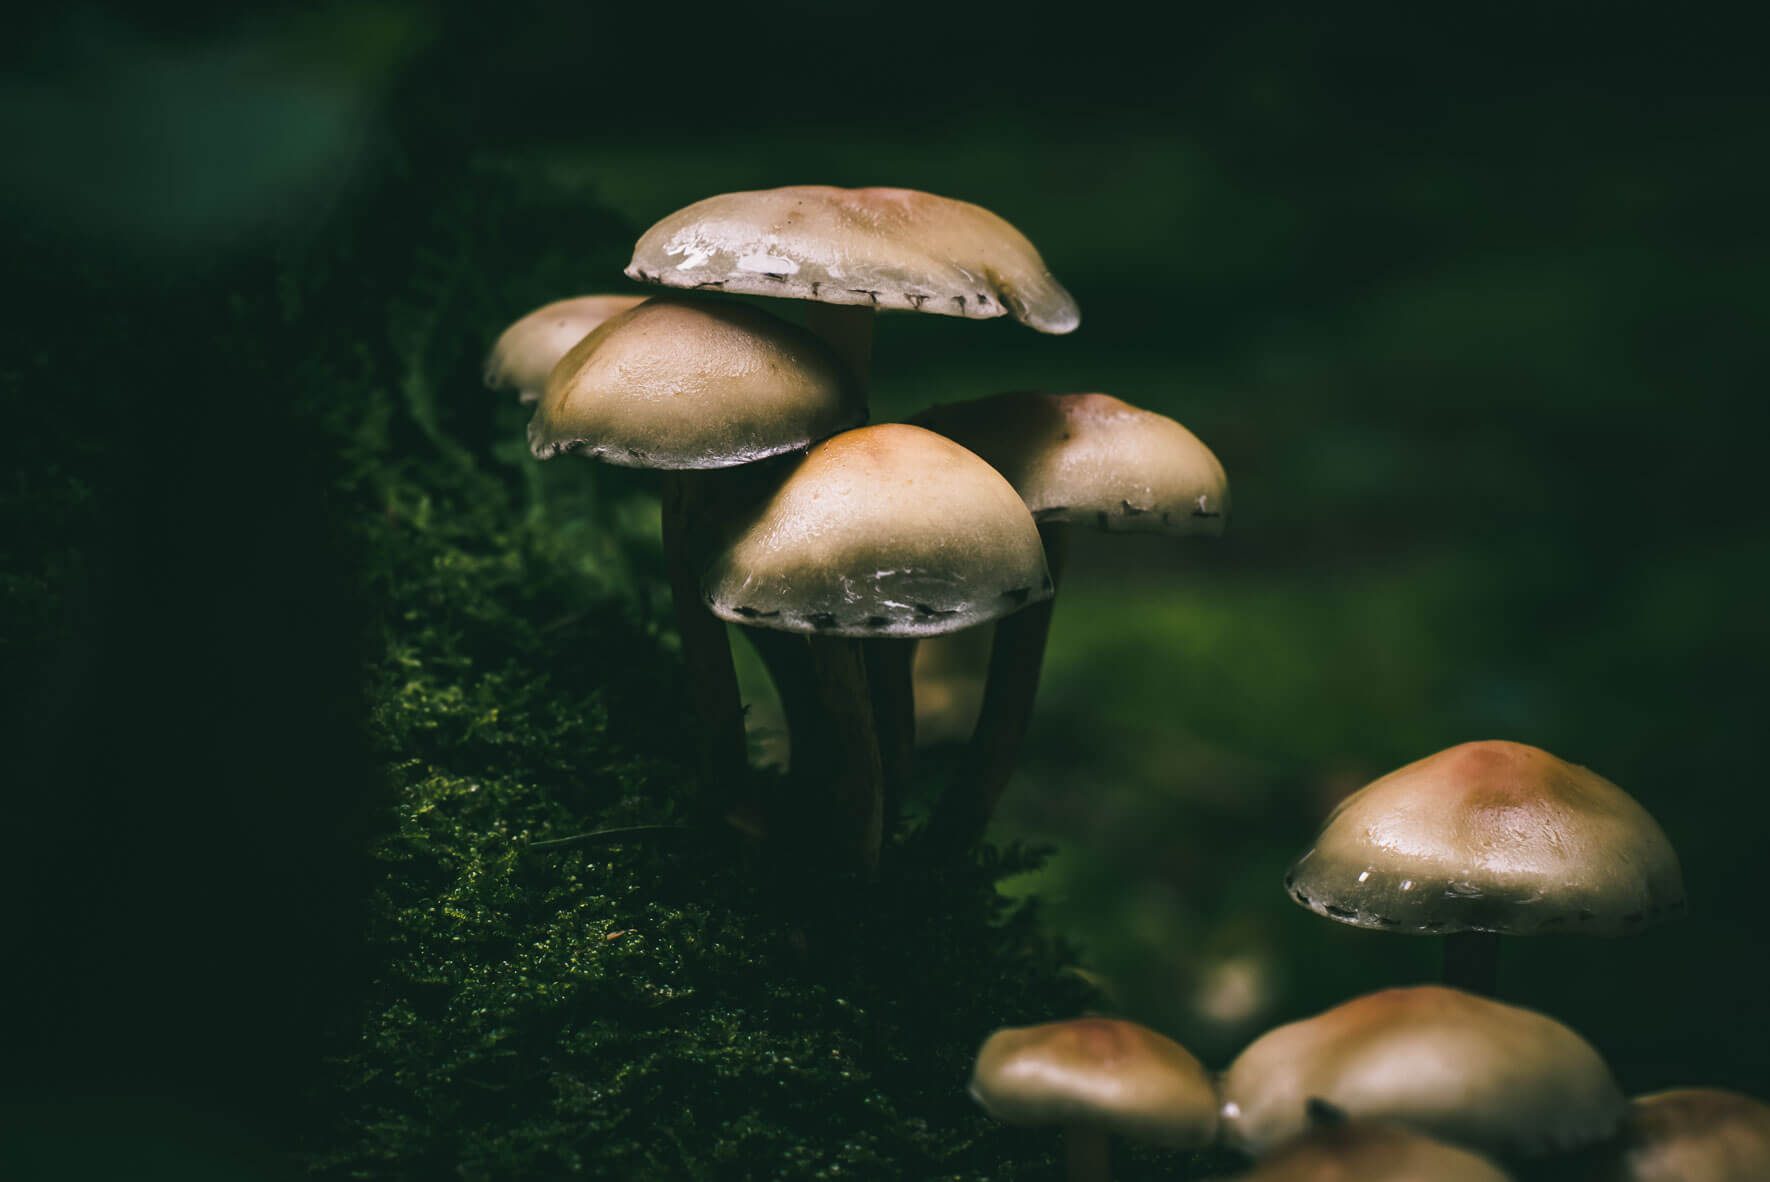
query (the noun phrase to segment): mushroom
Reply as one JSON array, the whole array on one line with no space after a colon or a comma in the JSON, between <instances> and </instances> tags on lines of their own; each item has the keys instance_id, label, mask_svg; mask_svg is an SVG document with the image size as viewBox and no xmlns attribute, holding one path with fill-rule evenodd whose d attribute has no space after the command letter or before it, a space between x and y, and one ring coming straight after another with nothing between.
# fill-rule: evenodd
<instances>
[{"instance_id":1,"label":"mushroom","mask_svg":"<svg viewBox=\"0 0 1770 1182\"><path fill-rule=\"evenodd\" d=\"M1330 919L1375 930L1446 936L1444 982L1487 995L1495 991L1499 934L1578 932L1610 936L1632 933L1683 911L1686 901L1677 857L1659 826L1639 804L1605 778L1534 747L1510 741L1462 743L1393 772L1349 796L1331 814L1313 845L1291 867L1284 884L1294 901Z\"/></svg>"},{"instance_id":2,"label":"mushroom","mask_svg":"<svg viewBox=\"0 0 1770 1182\"><path fill-rule=\"evenodd\" d=\"M1215 1139L1218 1121L1217 1093L1209 1074L1195 1057L1174 1041L1131 1021L1089 1017L1021 1028L1000 1029L988 1037L977 1055L969 1093L992 1117L1012 1125L1064 1127L1069 1182L1105 1182L1109 1178L1110 1140L1114 1134L1174 1149L1202 1149Z\"/></svg>"},{"instance_id":3,"label":"mushroom","mask_svg":"<svg viewBox=\"0 0 1770 1182\"><path fill-rule=\"evenodd\" d=\"M1236 1058L1222 1078L1224 1132L1228 1144L1260 1157L1308 1125L1311 1104L1324 1102L1354 1118L1387 1121L1498 1157L1533 1156L1574 1148L1609 1137L1622 1117L1623 1099L1612 1074L1598 1053L1574 1031L1542 1014L1439 986L1388 989L1349 1001L1309 1019L1282 1026L1258 1038Z\"/></svg>"},{"instance_id":4,"label":"mushroom","mask_svg":"<svg viewBox=\"0 0 1770 1182\"><path fill-rule=\"evenodd\" d=\"M578 297L547 303L511 323L497 339L484 364L484 382L490 389L514 389L523 404L538 402L542 395L552 368L572 347L607 320L633 308L647 298L643 296L598 295Z\"/></svg>"},{"instance_id":5,"label":"mushroom","mask_svg":"<svg viewBox=\"0 0 1770 1182\"><path fill-rule=\"evenodd\" d=\"M1737 1093L1709 1088L1680 1088L1638 1097L1629 1103L1620 1135L1595 1175L1597 1182L1759 1182L1770 1177L1770 1105Z\"/></svg>"},{"instance_id":6,"label":"mushroom","mask_svg":"<svg viewBox=\"0 0 1770 1182\"><path fill-rule=\"evenodd\" d=\"M1237 1177L1247 1182L1509 1182L1509 1176L1485 1157L1395 1126L1375 1122L1334 1120L1323 1122L1282 1144L1248 1173Z\"/></svg>"},{"instance_id":7,"label":"mushroom","mask_svg":"<svg viewBox=\"0 0 1770 1182\"><path fill-rule=\"evenodd\" d=\"M861 644L871 638L917 638L992 620L1049 597L1052 590L1034 521L1010 485L982 460L949 440L915 426L887 424L841 433L812 448L762 503L735 513L710 559L701 585L712 612L724 620L805 635L829 719L829 747L841 764L834 786L843 837L837 846L869 873L876 867L884 815L882 773Z\"/></svg>"},{"instance_id":8,"label":"mushroom","mask_svg":"<svg viewBox=\"0 0 1770 1182\"><path fill-rule=\"evenodd\" d=\"M1225 470L1210 449L1179 423L1105 394L1006 393L929 409L911 420L955 440L984 458L1011 482L1037 520L1055 584L1061 579L1070 526L1185 536L1221 534L1230 505ZM978 841L1011 775L1031 715L1053 606L1048 602L997 625L982 705L971 743L972 771L942 803L934 825L959 844Z\"/></svg>"},{"instance_id":9,"label":"mushroom","mask_svg":"<svg viewBox=\"0 0 1770 1182\"><path fill-rule=\"evenodd\" d=\"M531 452L540 460L573 451L622 466L663 469L663 544L692 692L704 771L711 775L744 767L746 755L741 709L726 629L703 608L688 547L693 504L709 502L710 469L732 468L795 450L865 419L864 403L841 363L814 334L752 307L664 296L643 303L606 321L567 352L554 368L528 431Z\"/></svg>"}]
</instances>

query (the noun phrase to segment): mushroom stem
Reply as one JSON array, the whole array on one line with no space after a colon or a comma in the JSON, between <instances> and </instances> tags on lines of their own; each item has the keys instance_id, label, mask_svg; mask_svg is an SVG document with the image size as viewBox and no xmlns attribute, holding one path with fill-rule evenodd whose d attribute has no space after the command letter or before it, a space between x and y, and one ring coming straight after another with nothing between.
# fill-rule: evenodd
<instances>
[{"instance_id":1,"label":"mushroom stem","mask_svg":"<svg viewBox=\"0 0 1770 1182\"><path fill-rule=\"evenodd\" d=\"M1443 946L1442 980L1445 984L1479 996L1492 998L1497 996L1500 933L1485 931L1463 931L1446 936Z\"/></svg>"},{"instance_id":2,"label":"mushroom stem","mask_svg":"<svg viewBox=\"0 0 1770 1182\"><path fill-rule=\"evenodd\" d=\"M802 793L810 788L812 799L803 802L830 819L830 828L815 834L813 839L829 845L844 862L858 866L869 880L877 875L883 823L883 776L862 640L813 634L807 639L814 679L826 711L826 743L821 748L831 756L806 769L806 776L823 784L807 783L795 761L794 772Z\"/></svg>"},{"instance_id":3,"label":"mushroom stem","mask_svg":"<svg viewBox=\"0 0 1770 1182\"><path fill-rule=\"evenodd\" d=\"M1068 533L1064 526L1053 523L1038 526L1054 590L1053 597L1009 615L997 622L981 710L969 747L969 773L943 800L933 825L945 841L958 848L969 848L979 842L1014 771L1033 709L1058 586L1067 555Z\"/></svg>"},{"instance_id":4,"label":"mushroom stem","mask_svg":"<svg viewBox=\"0 0 1770 1182\"><path fill-rule=\"evenodd\" d=\"M806 638L800 634L759 627L743 627L742 631L762 661L780 699L789 739L789 766L795 771L816 763L820 735L824 730L819 721L822 711Z\"/></svg>"},{"instance_id":5,"label":"mushroom stem","mask_svg":"<svg viewBox=\"0 0 1770 1182\"><path fill-rule=\"evenodd\" d=\"M1065 1153L1068 1182L1110 1182L1111 1134L1103 1128L1082 1124L1072 1124L1065 1127Z\"/></svg>"},{"instance_id":6,"label":"mushroom stem","mask_svg":"<svg viewBox=\"0 0 1770 1182\"><path fill-rule=\"evenodd\" d=\"M710 791L710 801L718 802L732 795L731 783L747 766L747 749L741 703L726 625L706 609L687 543L692 472L665 471L662 492L662 530L663 548L693 707L690 727L695 736L700 772Z\"/></svg>"},{"instance_id":7,"label":"mushroom stem","mask_svg":"<svg viewBox=\"0 0 1770 1182\"><path fill-rule=\"evenodd\" d=\"M876 311L869 305L840 305L811 300L806 306L806 326L829 345L846 362L864 394L868 384Z\"/></svg>"},{"instance_id":8,"label":"mushroom stem","mask_svg":"<svg viewBox=\"0 0 1770 1182\"><path fill-rule=\"evenodd\" d=\"M884 638L866 641L866 662L883 774L883 818L887 829L896 821L913 768L916 742L912 669L917 641L912 638Z\"/></svg>"}]
</instances>

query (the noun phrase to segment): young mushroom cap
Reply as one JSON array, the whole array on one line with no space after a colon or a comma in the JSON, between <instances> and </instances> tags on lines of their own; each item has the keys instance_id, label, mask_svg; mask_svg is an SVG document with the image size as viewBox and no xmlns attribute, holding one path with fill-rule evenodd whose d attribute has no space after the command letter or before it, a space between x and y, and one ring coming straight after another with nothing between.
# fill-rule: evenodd
<instances>
[{"instance_id":1,"label":"young mushroom cap","mask_svg":"<svg viewBox=\"0 0 1770 1182\"><path fill-rule=\"evenodd\" d=\"M1486 1158L1398 1127L1364 1120L1313 1128L1288 1141L1261 1160L1254 1170L1238 1177L1248 1182L1508 1182L1509 1176Z\"/></svg>"},{"instance_id":2,"label":"young mushroom cap","mask_svg":"<svg viewBox=\"0 0 1770 1182\"><path fill-rule=\"evenodd\" d=\"M642 235L626 273L632 279L682 288L712 288L729 292L982 318L1010 315L1044 333L1067 333L1079 325L1079 311L1073 299L1051 274L1031 243L1007 221L977 205L907 189L795 186L777 189L731 193L705 199L667 216Z\"/></svg>"},{"instance_id":3,"label":"young mushroom cap","mask_svg":"<svg viewBox=\"0 0 1770 1182\"><path fill-rule=\"evenodd\" d=\"M653 299L607 321L570 350L554 368L529 430L530 449L542 460L572 450L623 466L674 469L729 468L797 449L866 419L865 403L841 362L810 332L753 307L667 296Z\"/></svg>"},{"instance_id":4,"label":"young mushroom cap","mask_svg":"<svg viewBox=\"0 0 1770 1182\"><path fill-rule=\"evenodd\" d=\"M1615 1153L1599 1176L1600 1182L1759 1182L1770 1177L1770 1106L1744 1095L1717 1089L1685 1088L1637 1097L1629 1103Z\"/></svg>"},{"instance_id":5,"label":"young mushroom cap","mask_svg":"<svg viewBox=\"0 0 1770 1182\"><path fill-rule=\"evenodd\" d=\"M712 611L725 620L770 628L858 637L910 637L936 634L993 619L1052 595L1036 524L1010 485L983 461L953 442L926 430L902 424L885 424L838 434L811 449L761 506L738 514L704 574L703 588Z\"/></svg>"},{"instance_id":6,"label":"young mushroom cap","mask_svg":"<svg viewBox=\"0 0 1770 1182\"><path fill-rule=\"evenodd\" d=\"M1087 1018L995 1031L978 1052L970 1087L971 1096L994 1118L1014 1125L1083 1125L1170 1148L1202 1148L1215 1138L1218 1120L1216 1091L1210 1076L1196 1058L1172 1040L1132 1022L1103 1018Z\"/></svg>"},{"instance_id":7,"label":"young mushroom cap","mask_svg":"<svg viewBox=\"0 0 1770 1182\"><path fill-rule=\"evenodd\" d=\"M580 296L549 303L516 320L501 333L484 365L484 383L491 389L514 389L524 404L540 400L552 368L569 350L607 320L644 302L645 296Z\"/></svg>"},{"instance_id":8,"label":"young mushroom cap","mask_svg":"<svg viewBox=\"0 0 1770 1182\"><path fill-rule=\"evenodd\" d=\"M1623 1112L1623 1098L1609 1069L1594 1049L1571 1029L1541 1014L1439 986L1388 989L1349 1001L1314 1017L1277 1028L1256 1040L1230 1065L1222 1080L1224 1130L1228 1143L1258 1156L1305 1130L1311 1101L1322 1101L1352 1118L1395 1122L1425 1134L1500 1157L1531 1156L1577 1147L1610 1136Z\"/></svg>"},{"instance_id":9,"label":"young mushroom cap","mask_svg":"<svg viewBox=\"0 0 1770 1182\"><path fill-rule=\"evenodd\" d=\"M1221 534L1229 505L1228 481L1222 465L1210 449L1180 423L1105 394L1006 393L930 408L911 420L955 440L981 456L1005 476L1023 498L1037 521L1085 524L1105 530L1192 534Z\"/></svg>"},{"instance_id":10,"label":"young mushroom cap","mask_svg":"<svg viewBox=\"0 0 1770 1182\"><path fill-rule=\"evenodd\" d=\"M1463 743L1395 771L1346 798L1329 817L1316 841L1287 873L1286 888L1296 902L1329 918L1361 927L1420 934L1484 931L1515 933L1570 931L1611 936L1632 932L1683 911L1685 898L1678 860L1661 828L1641 806L1607 779L1536 748L1506 741Z\"/></svg>"}]
</instances>

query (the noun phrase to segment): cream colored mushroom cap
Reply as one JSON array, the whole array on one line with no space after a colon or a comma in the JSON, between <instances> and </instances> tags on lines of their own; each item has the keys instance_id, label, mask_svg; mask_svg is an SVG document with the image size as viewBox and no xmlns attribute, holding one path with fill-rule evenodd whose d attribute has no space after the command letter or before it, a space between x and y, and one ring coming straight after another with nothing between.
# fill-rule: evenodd
<instances>
[{"instance_id":1,"label":"cream colored mushroom cap","mask_svg":"<svg viewBox=\"0 0 1770 1182\"><path fill-rule=\"evenodd\" d=\"M1176 1148L1201 1148L1216 1137L1218 1101L1210 1075L1193 1055L1171 1040L1133 1022L1105 1018L1086 1018L997 1031L988 1037L978 1054L970 1086L972 1097L996 1119L1015 1125L1087 1125L1145 1142Z\"/></svg>"},{"instance_id":2,"label":"cream colored mushroom cap","mask_svg":"<svg viewBox=\"0 0 1770 1182\"><path fill-rule=\"evenodd\" d=\"M1673 1089L1635 1098L1629 1104L1614 1160L1599 1177L1599 1182L1760 1182L1770 1178L1770 1106L1744 1095L1717 1089Z\"/></svg>"},{"instance_id":3,"label":"cream colored mushroom cap","mask_svg":"<svg viewBox=\"0 0 1770 1182\"><path fill-rule=\"evenodd\" d=\"M1224 1131L1229 1144L1259 1156L1306 1128L1308 1101L1321 1100L1355 1118L1395 1122L1430 1136L1499 1157L1530 1156L1576 1147L1609 1136L1622 1116L1623 1100L1612 1074L1598 1053L1573 1030L1541 1014L1436 985L1385 990L1349 1001L1312 1018L1282 1026L1258 1038L1230 1066L1222 1081Z\"/></svg>"},{"instance_id":4,"label":"cream colored mushroom cap","mask_svg":"<svg viewBox=\"0 0 1770 1182\"><path fill-rule=\"evenodd\" d=\"M1521 934L1569 931L1603 935L1626 934L1683 911L1685 899L1678 859L1658 824L1636 801L1601 776L1529 745L1488 740L1451 747L1383 777L1345 799L1328 819L1314 844L1290 869L1285 886L1295 901L1324 916L1361 927L1417 934L1439 934L1470 930Z\"/></svg>"},{"instance_id":5,"label":"cream colored mushroom cap","mask_svg":"<svg viewBox=\"0 0 1770 1182\"><path fill-rule=\"evenodd\" d=\"M985 318L1009 314L1043 333L1068 333L1080 324L1076 302L1051 274L1033 245L1007 221L979 206L918 191L893 188L845 189L827 186L793 187L723 194L690 205L655 224L641 238L625 274L633 279L683 288L714 288L727 292Z\"/></svg>"},{"instance_id":6,"label":"cream colored mushroom cap","mask_svg":"<svg viewBox=\"0 0 1770 1182\"><path fill-rule=\"evenodd\" d=\"M515 389L524 404L540 400L552 368L569 350L605 321L642 303L647 296L580 296L549 303L516 320L501 333L484 365L484 383L491 389Z\"/></svg>"},{"instance_id":7,"label":"cream colored mushroom cap","mask_svg":"<svg viewBox=\"0 0 1770 1182\"><path fill-rule=\"evenodd\" d=\"M1247 1174L1236 1176L1246 1182L1509 1182L1509 1176L1486 1158L1461 1148L1439 1142L1399 1127L1357 1120L1346 1124L1314 1128L1282 1144Z\"/></svg>"},{"instance_id":8,"label":"cream colored mushroom cap","mask_svg":"<svg viewBox=\"0 0 1770 1182\"><path fill-rule=\"evenodd\" d=\"M932 635L990 620L1051 596L1052 588L1035 524L1011 486L982 460L945 437L905 424L886 424L845 432L813 447L759 507L740 514L708 565L702 585L712 611L725 620L779 629L849 636L906 637Z\"/></svg>"},{"instance_id":9,"label":"cream colored mushroom cap","mask_svg":"<svg viewBox=\"0 0 1770 1182\"><path fill-rule=\"evenodd\" d=\"M555 367L528 431L531 450L541 460L573 450L622 466L674 469L725 468L796 450L866 418L865 404L842 363L810 332L752 307L667 296L653 299L609 320L572 348Z\"/></svg>"},{"instance_id":10,"label":"cream colored mushroom cap","mask_svg":"<svg viewBox=\"0 0 1770 1182\"><path fill-rule=\"evenodd\" d=\"M1012 483L1039 522L1067 522L1092 525L1104 530L1194 534L1221 534L1229 505L1228 480L1221 464L1209 448L1180 423L1105 394L1008 393L931 408L911 420L951 438L983 457Z\"/></svg>"}]
</instances>

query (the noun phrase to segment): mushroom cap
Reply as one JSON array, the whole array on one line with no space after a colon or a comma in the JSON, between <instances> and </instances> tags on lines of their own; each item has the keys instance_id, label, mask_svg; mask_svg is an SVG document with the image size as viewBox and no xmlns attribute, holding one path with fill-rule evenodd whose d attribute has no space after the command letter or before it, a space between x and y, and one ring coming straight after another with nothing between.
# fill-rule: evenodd
<instances>
[{"instance_id":1,"label":"mushroom cap","mask_svg":"<svg viewBox=\"0 0 1770 1182\"><path fill-rule=\"evenodd\" d=\"M1534 747L1501 740L1456 745L1389 774L1347 797L1329 817L1315 843L1290 869L1285 886L1295 901L1324 916L1358 926L1420 935L1481 930L1517 934L1563 931L1608 935L1628 933L1681 912L1686 901L1677 857L1659 826L1631 797L1604 778Z\"/></svg>"},{"instance_id":2,"label":"mushroom cap","mask_svg":"<svg viewBox=\"0 0 1770 1182\"><path fill-rule=\"evenodd\" d=\"M1043 333L1068 333L1080 324L1076 302L1049 272L1033 245L1007 221L979 206L918 191L893 188L846 189L813 185L723 194L697 202L660 220L643 235L625 272L632 279L682 288L715 288L727 292L985 318L1009 314Z\"/></svg>"},{"instance_id":3,"label":"mushroom cap","mask_svg":"<svg viewBox=\"0 0 1770 1182\"><path fill-rule=\"evenodd\" d=\"M666 296L652 299L609 320L572 348L555 366L528 430L531 451L542 460L572 450L622 466L676 469L731 468L803 447L866 418L865 402L841 361L811 332L752 307Z\"/></svg>"},{"instance_id":4,"label":"mushroom cap","mask_svg":"<svg viewBox=\"0 0 1770 1182\"><path fill-rule=\"evenodd\" d=\"M709 561L702 586L713 612L725 620L783 630L863 637L928 636L995 619L1053 594L1035 523L1010 485L981 459L940 435L905 424L884 424L842 433L812 448L760 506L738 514Z\"/></svg>"},{"instance_id":5,"label":"mushroom cap","mask_svg":"<svg viewBox=\"0 0 1770 1182\"><path fill-rule=\"evenodd\" d=\"M1177 1043L1138 1024L1122 1020L1092 1017L996 1031L984 1042L978 1054L970 1086L971 1095L994 1118L1014 1125L1088 1125L1149 1143L1176 1148L1200 1148L1214 1140L1218 1120L1216 1091L1210 1076L1197 1059Z\"/></svg>"},{"instance_id":6,"label":"mushroom cap","mask_svg":"<svg viewBox=\"0 0 1770 1182\"><path fill-rule=\"evenodd\" d=\"M1241 1178L1248 1182L1508 1182L1509 1176L1484 1157L1398 1127L1366 1121L1315 1127L1284 1143Z\"/></svg>"},{"instance_id":7,"label":"mushroom cap","mask_svg":"<svg viewBox=\"0 0 1770 1182\"><path fill-rule=\"evenodd\" d=\"M1222 1079L1224 1129L1228 1143L1258 1156L1306 1128L1309 1101L1321 1100L1355 1119L1389 1120L1425 1134L1500 1157L1530 1156L1579 1146L1609 1136L1622 1116L1623 1098L1609 1069L1595 1050L1571 1029L1541 1014L1437 985L1385 990L1351 1000L1314 1017L1277 1028L1255 1040L1231 1065Z\"/></svg>"},{"instance_id":8,"label":"mushroom cap","mask_svg":"<svg viewBox=\"0 0 1770 1182\"><path fill-rule=\"evenodd\" d=\"M607 320L644 302L645 296L598 295L559 300L537 308L509 325L498 338L484 364L484 382L489 389L515 389L522 403L531 403L540 400L553 366L582 339Z\"/></svg>"},{"instance_id":9,"label":"mushroom cap","mask_svg":"<svg viewBox=\"0 0 1770 1182\"><path fill-rule=\"evenodd\" d=\"M1139 531L1175 534L1221 534L1229 504L1227 477L1215 454L1180 423L1105 394L1006 393L930 408L911 420L951 438L980 455L1005 476L1025 500L1037 521L1089 524L1108 531Z\"/></svg>"},{"instance_id":10,"label":"mushroom cap","mask_svg":"<svg viewBox=\"0 0 1770 1182\"><path fill-rule=\"evenodd\" d=\"M1600 1177L1602 1182L1757 1182L1770 1177L1770 1105L1740 1094L1716 1089L1687 1088L1669 1090L1635 1098L1629 1104L1614 1158Z\"/></svg>"}]
</instances>

